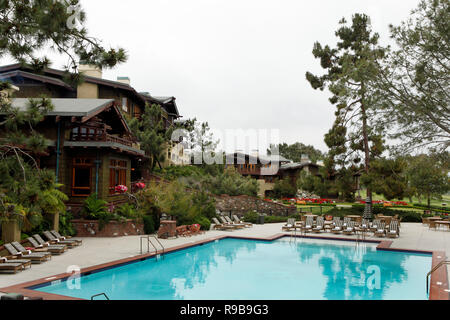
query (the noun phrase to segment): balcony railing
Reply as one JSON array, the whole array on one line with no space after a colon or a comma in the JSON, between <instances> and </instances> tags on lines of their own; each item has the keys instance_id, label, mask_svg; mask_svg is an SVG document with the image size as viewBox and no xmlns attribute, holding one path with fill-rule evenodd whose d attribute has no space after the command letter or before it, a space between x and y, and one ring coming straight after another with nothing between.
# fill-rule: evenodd
<instances>
[{"instance_id":1,"label":"balcony railing","mask_svg":"<svg viewBox=\"0 0 450 320\"><path fill-rule=\"evenodd\" d=\"M133 141L129 139L119 137L108 134L104 129L97 128L81 127L77 127L72 129L70 141L84 141L107 142L112 142L121 144L129 147L133 147Z\"/></svg>"}]
</instances>

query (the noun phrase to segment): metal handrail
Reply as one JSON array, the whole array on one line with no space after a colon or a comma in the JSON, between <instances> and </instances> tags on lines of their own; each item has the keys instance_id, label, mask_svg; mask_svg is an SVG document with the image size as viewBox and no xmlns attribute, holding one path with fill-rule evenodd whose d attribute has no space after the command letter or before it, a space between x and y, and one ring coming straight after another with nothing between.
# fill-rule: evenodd
<instances>
[{"instance_id":1,"label":"metal handrail","mask_svg":"<svg viewBox=\"0 0 450 320\"><path fill-rule=\"evenodd\" d=\"M143 254L142 247L142 239L146 239L147 241L147 251L149 254L150 250L149 245L150 243L155 250L155 253L158 254L158 250L157 248L151 240L151 238L155 239L162 249L162 254L164 259L165 250L164 246L162 244L155 236L145 236L140 238L140 250L141 254Z\"/></svg>"},{"instance_id":2,"label":"metal handrail","mask_svg":"<svg viewBox=\"0 0 450 320\"><path fill-rule=\"evenodd\" d=\"M431 275L433 273L438 269L444 265L450 265L450 260L444 260L439 263L431 270L427 274L426 282L426 286L427 294L429 293L429 278Z\"/></svg>"},{"instance_id":3,"label":"metal handrail","mask_svg":"<svg viewBox=\"0 0 450 320\"><path fill-rule=\"evenodd\" d=\"M108 300L110 300L108 296L104 293L100 293L100 294L93 295L91 298L91 300L95 300L93 299L98 296L103 296Z\"/></svg>"}]
</instances>

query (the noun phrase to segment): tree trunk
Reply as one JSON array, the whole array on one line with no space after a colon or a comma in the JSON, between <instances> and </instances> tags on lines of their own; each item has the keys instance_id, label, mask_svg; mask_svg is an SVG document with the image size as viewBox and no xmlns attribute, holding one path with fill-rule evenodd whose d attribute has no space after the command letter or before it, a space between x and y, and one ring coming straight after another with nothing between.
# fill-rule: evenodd
<instances>
[{"instance_id":1,"label":"tree trunk","mask_svg":"<svg viewBox=\"0 0 450 320\"><path fill-rule=\"evenodd\" d=\"M427 194L427 198L428 208L431 209L431 195L429 194Z\"/></svg>"},{"instance_id":2,"label":"tree trunk","mask_svg":"<svg viewBox=\"0 0 450 320\"><path fill-rule=\"evenodd\" d=\"M362 125L363 137L364 142L365 162L365 170L366 174L369 174L370 164L370 155L368 135L367 124L367 116L365 107L364 102L364 95L361 100ZM372 216L372 195L371 186L367 186L366 193L367 191L367 198L365 212L369 212L370 214L370 219ZM364 84L361 85L363 91L364 89Z\"/></svg>"}]
</instances>

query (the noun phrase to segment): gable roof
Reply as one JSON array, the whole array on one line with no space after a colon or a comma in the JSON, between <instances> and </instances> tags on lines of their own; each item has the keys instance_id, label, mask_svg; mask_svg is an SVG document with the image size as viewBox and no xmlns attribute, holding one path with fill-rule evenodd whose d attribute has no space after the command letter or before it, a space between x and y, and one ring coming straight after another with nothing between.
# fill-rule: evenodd
<instances>
[{"instance_id":1,"label":"gable roof","mask_svg":"<svg viewBox=\"0 0 450 320\"><path fill-rule=\"evenodd\" d=\"M6 80L10 78L19 76L25 78L40 81L44 83L48 83L59 86L63 87L70 90L74 90L72 87L63 81L59 79L55 78L28 72L20 70L13 70L8 72L2 73L0 75L0 80Z\"/></svg>"},{"instance_id":2,"label":"gable roof","mask_svg":"<svg viewBox=\"0 0 450 320\"><path fill-rule=\"evenodd\" d=\"M127 84L122 82L93 77L84 75L84 81L88 83L93 83L127 91L143 103L148 102L159 103L167 112L169 114L176 117L180 117L179 111L175 102L176 98L174 97L153 97L147 93L138 93L134 88ZM23 70L33 71L31 67L22 65L17 63L18 64L13 64L4 66L0 66L0 76L6 72L17 71L22 71L32 75L39 76L41 81L42 80L56 79L48 75L57 76L62 78L65 74L65 71L51 68L46 68L42 71L47 75L39 75L31 72L27 72ZM59 83L58 81L57 85L61 85L61 82L64 83L61 79ZM76 90L68 85L67 86L72 89Z\"/></svg>"},{"instance_id":3,"label":"gable roof","mask_svg":"<svg viewBox=\"0 0 450 320\"><path fill-rule=\"evenodd\" d=\"M66 99L62 98L52 98L51 101L53 106L53 110L47 113L47 116L74 117L80 117L83 123L87 121L106 110L112 108L116 113L125 130L131 134L131 130L128 125L128 124L115 104L114 99L80 99L70 98ZM16 98L11 100L11 106L20 110L25 111L28 107L30 98ZM38 100L38 98L33 100Z\"/></svg>"},{"instance_id":4,"label":"gable roof","mask_svg":"<svg viewBox=\"0 0 450 320\"><path fill-rule=\"evenodd\" d=\"M51 116L79 117L88 117L93 114L97 114L102 111L109 107L113 106L115 100L109 99L74 99L52 98L51 101L54 107L53 111L51 111L46 115ZM25 111L28 107L29 103L29 99L25 98L17 98L12 100L12 106L20 110Z\"/></svg>"}]
</instances>

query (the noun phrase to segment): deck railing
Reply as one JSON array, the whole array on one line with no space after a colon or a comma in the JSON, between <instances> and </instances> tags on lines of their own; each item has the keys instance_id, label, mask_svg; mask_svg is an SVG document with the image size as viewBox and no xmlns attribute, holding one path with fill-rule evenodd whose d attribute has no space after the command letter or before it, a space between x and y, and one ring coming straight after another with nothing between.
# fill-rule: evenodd
<instances>
[{"instance_id":1,"label":"deck railing","mask_svg":"<svg viewBox=\"0 0 450 320\"><path fill-rule=\"evenodd\" d=\"M104 129L97 128L83 127L77 127L72 129L70 141L84 141L107 142L113 142L121 144L126 146L133 147L133 141L129 139L111 135L107 133Z\"/></svg>"}]
</instances>

